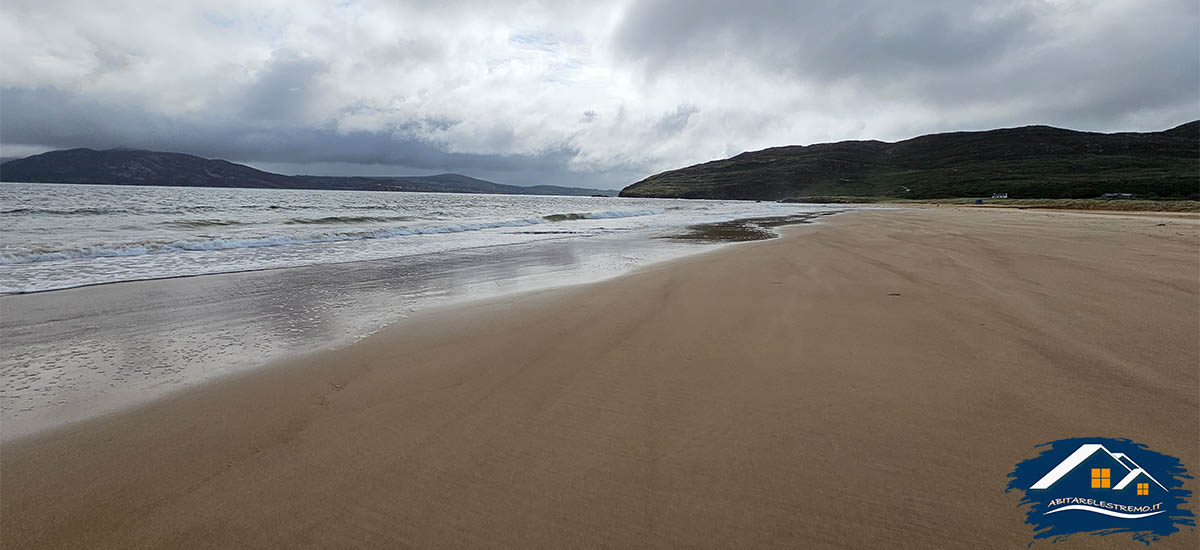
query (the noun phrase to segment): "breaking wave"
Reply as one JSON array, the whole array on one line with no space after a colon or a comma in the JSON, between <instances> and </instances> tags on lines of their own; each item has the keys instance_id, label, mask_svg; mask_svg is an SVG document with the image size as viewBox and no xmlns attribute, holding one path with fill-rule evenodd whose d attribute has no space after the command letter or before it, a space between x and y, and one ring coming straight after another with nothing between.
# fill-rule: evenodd
<instances>
[{"instance_id":1,"label":"breaking wave","mask_svg":"<svg viewBox=\"0 0 1200 550\"><path fill-rule=\"evenodd\" d=\"M363 223L379 223L409 221L416 219L411 216L329 216L318 218L297 218L288 220L282 223L293 225L309 225L332 224Z\"/></svg>"},{"instance_id":2,"label":"breaking wave","mask_svg":"<svg viewBox=\"0 0 1200 550\"><path fill-rule=\"evenodd\" d=\"M100 216L126 214L139 215L162 215L237 210L266 211L290 211L325 208L319 205L303 205L255 204L245 204L232 206L196 205L163 207L145 206L59 208L21 207L0 209L0 215L13 216L39 215L44 216ZM349 205L341 207L348 209L388 209L386 205Z\"/></svg>"},{"instance_id":3,"label":"breaking wave","mask_svg":"<svg viewBox=\"0 0 1200 550\"><path fill-rule=\"evenodd\" d=\"M99 207L59 208L23 207L4 209L0 209L0 215L18 216L31 215L56 216L100 216L120 214L178 214L194 212L207 212L221 209L220 207L203 205L163 208L143 207L132 207L110 208Z\"/></svg>"},{"instance_id":4,"label":"breaking wave","mask_svg":"<svg viewBox=\"0 0 1200 550\"><path fill-rule=\"evenodd\" d=\"M244 223L232 220L216 219L200 219L196 220L180 220L167 222L163 222L162 225L173 227L188 228L194 228L218 226L224 226L245 225Z\"/></svg>"},{"instance_id":5,"label":"breaking wave","mask_svg":"<svg viewBox=\"0 0 1200 550\"><path fill-rule=\"evenodd\" d=\"M645 216L664 213L665 209L654 209L650 210L624 211L611 211L593 212L550 214L542 218L552 222L589 219L604 219Z\"/></svg>"},{"instance_id":6,"label":"breaking wave","mask_svg":"<svg viewBox=\"0 0 1200 550\"><path fill-rule=\"evenodd\" d=\"M522 227L552 222L586 219L601 219L642 216L660 214L664 210L638 210L556 214L541 217L492 222L479 222L427 227L409 227L331 232L306 235L280 235L245 238L214 238L198 240L178 240L170 242L145 242L122 245L86 247L19 254L0 254L0 265L25 264L65 260L133 256L179 252L208 251L343 242L417 235L455 233L507 227ZM374 218L366 217L330 217L317 219L307 223L344 223L348 220L368 221ZM225 225L222 220L197 220L210 225Z\"/></svg>"}]
</instances>

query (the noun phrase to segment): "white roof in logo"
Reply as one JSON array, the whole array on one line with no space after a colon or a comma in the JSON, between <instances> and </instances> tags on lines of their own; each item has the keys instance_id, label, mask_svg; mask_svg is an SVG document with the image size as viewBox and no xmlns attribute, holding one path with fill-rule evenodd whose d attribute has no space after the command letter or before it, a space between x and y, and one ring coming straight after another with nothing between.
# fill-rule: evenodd
<instances>
[{"instance_id":1,"label":"white roof in logo","mask_svg":"<svg viewBox=\"0 0 1200 550\"><path fill-rule=\"evenodd\" d=\"M1112 490L1122 490L1137 477L1144 475L1165 491L1166 488L1124 453L1113 453L1101 444L1084 444L1033 485L1030 489L1046 489L1050 487L1060 479L1098 451L1102 450L1120 465L1126 468L1128 472L1117 485L1113 486Z\"/></svg>"}]
</instances>

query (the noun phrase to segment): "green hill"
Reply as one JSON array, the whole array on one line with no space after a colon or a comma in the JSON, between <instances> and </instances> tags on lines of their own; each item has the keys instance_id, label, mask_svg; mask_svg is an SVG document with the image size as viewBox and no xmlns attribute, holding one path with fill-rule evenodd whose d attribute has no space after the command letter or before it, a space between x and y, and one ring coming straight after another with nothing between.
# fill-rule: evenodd
<instances>
[{"instance_id":1,"label":"green hill","mask_svg":"<svg viewBox=\"0 0 1200 550\"><path fill-rule=\"evenodd\" d=\"M619 196L767 200L821 196L869 196L920 199L981 196L1007 192L1011 198L1095 198L1107 193L1131 193L1144 198L1200 198L1200 120L1161 132L1102 134L1036 126L976 132L959 132L928 135L894 143L875 141L852 141L806 146L776 147L653 175L622 190Z\"/></svg>"}]
</instances>

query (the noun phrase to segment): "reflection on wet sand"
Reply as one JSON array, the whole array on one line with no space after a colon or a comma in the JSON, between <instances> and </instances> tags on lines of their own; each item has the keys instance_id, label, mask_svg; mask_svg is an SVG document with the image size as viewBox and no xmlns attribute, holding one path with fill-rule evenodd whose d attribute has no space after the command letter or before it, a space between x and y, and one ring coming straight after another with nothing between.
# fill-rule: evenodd
<instances>
[{"instance_id":1,"label":"reflection on wet sand","mask_svg":"<svg viewBox=\"0 0 1200 550\"><path fill-rule=\"evenodd\" d=\"M112 284L0 298L0 335L5 343L0 360L0 411L5 439L165 395L186 385L254 367L286 356L347 344L419 308L460 300L575 282L584 282L619 274L637 266L710 248L693 243L629 234L549 241L532 245L490 247L412 257L220 275Z\"/></svg>"}]
</instances>

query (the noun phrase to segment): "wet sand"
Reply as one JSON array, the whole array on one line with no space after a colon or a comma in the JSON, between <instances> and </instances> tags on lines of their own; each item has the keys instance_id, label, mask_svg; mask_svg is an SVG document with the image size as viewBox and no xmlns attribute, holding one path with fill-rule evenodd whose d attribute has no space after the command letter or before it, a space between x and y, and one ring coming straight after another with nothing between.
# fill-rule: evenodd
<instances>
[{"instance_id":1,"label":"wet sand","mask_svg":"<svg viewBox=\"0 0 1200 550\"><path fill-rule=\"evenodd\" d=\"M784 236L654 266L610 281L472 303L421 313L351 346L221 380L150 405L0 446L0 537L5 548L384 548L541 547L1020 548L1030 541L1016 494L1004 494L1007 473L1044 441L1080 436L1130 437L1200 470L1200 219L940 208L848 213L814 225L780 229ZM1131 547L1128 536L1074 537L1054 548ZM1184 530L1156 544L1165 548L1194 548L1198 532Z\"/></svg>"},{"instance_id":2,"label":"wet sand","mask_svg":"<svg viewBox=\"0 0 1200 550\"><path fill-rule=\"evenodd\" d=\"M650 263L706 250L711 246L666 239L644 232L477 248L385 259L193 277L152 280L0 297L0 441L144 403L220 377L260 367L265 363L347 345L416 311L475 299L612 277Z\"/></svg>"}]
</instances>

